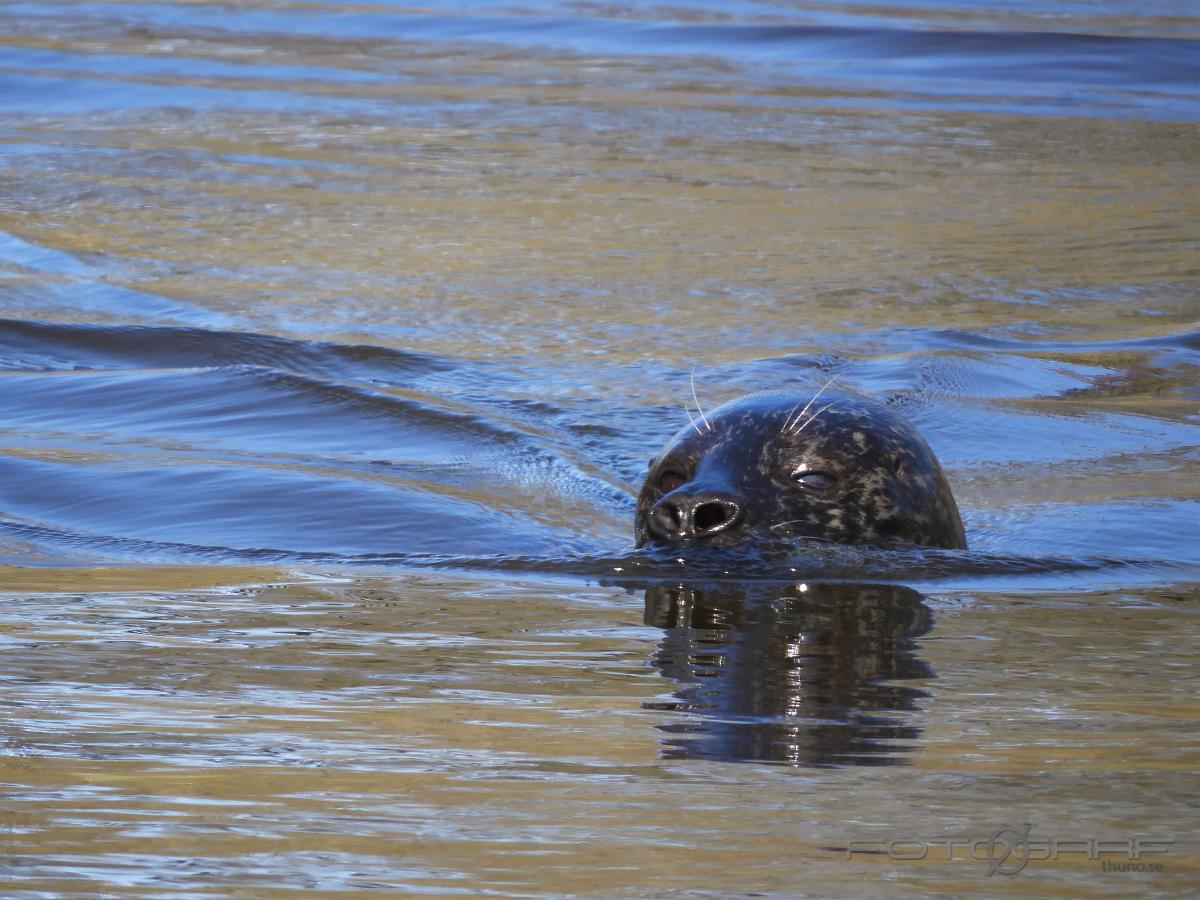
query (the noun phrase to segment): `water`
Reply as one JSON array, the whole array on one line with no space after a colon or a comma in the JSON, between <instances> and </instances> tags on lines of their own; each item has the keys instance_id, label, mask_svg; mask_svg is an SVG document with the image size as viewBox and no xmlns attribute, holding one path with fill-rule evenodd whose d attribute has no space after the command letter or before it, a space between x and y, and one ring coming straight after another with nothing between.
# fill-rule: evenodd
<instances>
[{"instance_id":1,"label":"water","mask_svg":"<svg viewBox=\"0 0 1200 900\"><path fill-rule=\"evenodd\" d=\"M1195 614L1199 590L1200 19L1186 3L1004 2L565 4L7 3L0 7L0 564L5 580L0 874L8 897L482 894L513 896L1180 896L1197 883ZM965 516L969 553L808 548L785 561L632 550L632 501L648 458L684 422L692 372L705 408L762 387L815 388L831 378L901 408L936 448ZM1162 871L1106 871L1133 861Z\"/></svg>"}]
</instances>

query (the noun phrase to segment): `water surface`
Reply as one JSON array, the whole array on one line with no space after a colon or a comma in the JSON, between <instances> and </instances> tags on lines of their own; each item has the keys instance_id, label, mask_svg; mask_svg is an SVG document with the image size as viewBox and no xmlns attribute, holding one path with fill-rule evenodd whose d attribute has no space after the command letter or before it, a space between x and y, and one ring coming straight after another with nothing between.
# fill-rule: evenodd
<instances>
[{"instance_id":1,"label":"water surface","mask_svg":"<svg viewBox=\"0 0 1200 900\"><path fill-rule=\"evenodd\" d=\"M640 4L130 3L0 3L0 633L10 660L1 688L5 895L174 897L374 894L896 896L1180 896L1197 881L1195 643L1199 522L1200 20L1187 3L772 2ZM803 548L786 562L632 550L632 503L648 458L685 421L693 376L705 408L759 388L816 388L830 379L900 408L931 441L959 499L972 548L967 554ZM1130 854L1063 851L1050 858L988 860L1005 828L1045 841L1153 841L1162 871L1106 872ZM947 839L982 841L983 855L948 858Z\"/></svg>"}]
</instances>

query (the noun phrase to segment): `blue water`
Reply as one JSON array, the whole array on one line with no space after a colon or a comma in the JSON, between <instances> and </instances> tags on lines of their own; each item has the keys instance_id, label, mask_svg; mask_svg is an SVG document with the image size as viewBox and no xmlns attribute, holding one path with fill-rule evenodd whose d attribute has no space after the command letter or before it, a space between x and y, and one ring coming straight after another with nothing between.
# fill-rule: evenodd
<instances>
[{"instance_id":1,"label":"blue water","mask_svg":"<svg viewBox=\"0 0 1200 900\"><path fill-rule=\"evenodd\" d=\"M524 382L487 364L379 347L288 339L259 334L165 326L85 326L3 319L0 323L0 363L6 387L0 402L11 451L0 462L7 536L69 558L101 560L403 564L491 568L507 557L510 567L593 575L677 576L676 555L631 552L632 493L640 477L639 464L677 424L677 411L583 400L529 403ZM930 437L956 482L1001 469L1082 473L1105 460L1158 460L1158 467L1193 453L1197 425L1123 414L1049 415L1008 405L1029 388L1070 396L1108 370L1069 362L1095 352L1123 353L1165 371L1198 364L1200 335L1093 345L1003 343L984 355L962 334L907 332L892 339L925 348L900 371L872 372L873 360L841 367L844 379L892 397ZM1195 500L1183 497L1085 498L1067 503L1028 503L995 511L964 504L973 553L863 558L800 555L790 564L811 577L957 574L959 578L1061 570L1068 583L1078 583L1078 570L1098 569L1103 582L1177 577L1194 565ZM924 379L976 377L981 391L896 390L919 372ZM754 390L763 377L754 370L705 372L727 390ZM786 577L797 569L742 563L743 576ZM729 559L705 566L701 554L696 575L728 572ZM678 381L683 373L660 366L652 377ZM1005 387L995 374L1004 369L1013 380ZM604 378L604 367L591 367L589 378Z\"/></svg>"},{"instance_id":2,"label":"blue water","mask_svg":"<svg viewBox=\"0 0 1200 900\"><path fill-rule=\"evenodd\" d=\"M331 43L365 41L408 48L426 44L456 48L461 55L523 54L661 60L687 77L699 71L726 89L758 90L793 86L838 92L837 105L877 106L883 90L887 106L902 108L953 108L1029 114L1116 115L1193 121L1200 79L1195 12L1173 3L1092 9L1090 4L972 4L966 13L952 4L891 5L890 9L854 4L824 4L798 9L791 4L675 5L601 15L602 9L550 3L514 9L505 3L452 7L437 13L377 5L368 10L335 2L288 8L254 4L240 6L234 19L225 7L204 4L72 3L69 7L72 28L137 29L168 35L242 34L255 40L317 39ZM193 109L245 106L256 108L383 110L393 106L387 99L329 95L339 84L382 85L410 82L413 76L392 65L375 72L341 65L303 66L261 60L217 61L193 50L186 42L152 54L66 53L12 44L0 49L4 107L12 111L133 108L178 103ZM25 29L59 31L61 8L12 2L3 9ZM102 89L108 78L125 83L120 93ZM182 89L161 82L171 76L188 80ZM234 90L220 84L234 81L251 82ZM827 99L809 96L802 102L821 103Z\"/></svg>"},{"instance_id":3,"label":"blue water","mask_svg":"<svg viewBox=\"0 0 1200 900\"><path fill-rule=\"evenodd\" d=\"M742 2L202 3L0 2L0 641L4 645L0 878L11 897L473 894L504 896L1182 896L1194 887L1195 621L1200 569L1200 14L1195 3L1070 0ZM937 453L963 515L969 551L813 543L633 548L633 504L650 457L697 412L759 389L814 390L830 382L882 401L912 421ZM1062 841L1163 839L1163 874L1108 873L1086 852L989 875L988 859L849 857L850 842L982 840L1019 830Z\"/></svg>"},{"instance_id":4,"label":"blue water","mask_svg":"<svg viewBox=\"0 0 1200 900\"><path fill-rule=\"evenodd\" d=\"M879 688L888 679L934 677L915 650L935 620L922 592L1100 591L1191 592L1198 577L1200 426L1196 121L1200 120L1200 17L1178 4L697 4L619 8L555 4L424 7L129 2L0 5L0 179L0 562L18 565L276 565L312 575L470 577L516 593L515 578L547 578L569 595L586 583L645 597L647 623L665 631L652 665L682 687L664 709L702 714L665 744L669 756L840 765L900 762L920 731L875 714L918 710L921 692ZM633 505L649 457L701 407L765 388L815 389L831 380L885 402L912 420L937 452L962 510L970 551L797 545L733 549L632 547ZM788 722L797 704L833 727L808 747ZM789 646L809 640L815 674L797 693Z\"/></svg>"}]
</instances>

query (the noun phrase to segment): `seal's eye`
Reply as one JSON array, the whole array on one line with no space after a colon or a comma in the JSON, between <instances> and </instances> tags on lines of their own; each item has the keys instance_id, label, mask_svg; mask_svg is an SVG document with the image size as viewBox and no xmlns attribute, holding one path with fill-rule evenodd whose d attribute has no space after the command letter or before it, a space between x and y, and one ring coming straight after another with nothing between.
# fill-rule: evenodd
<instances>
[{"instance_id":1,"label":"seal's eye","mask_svg":"<svg viewBox=\"0 0 1200 900\"><path fill-rule=\"evenodd\" d=\"M666 493L673 491L684 484L687 479L679 472L672 470L668 470L659 475L657 486L661 492Z\"/></svg>"},{"instance_id":2,"label":"seal's eye","mask_svg":"<svg viewBox=\"0 0 1200 900\"><path fill-rule=\"evenodd\" d=\"M791 476L793 481L805 488L816 491L826 491L834 487L837 482L837 478L831 474L804 469L797 469Z\"/></svg>"}]
</instances>

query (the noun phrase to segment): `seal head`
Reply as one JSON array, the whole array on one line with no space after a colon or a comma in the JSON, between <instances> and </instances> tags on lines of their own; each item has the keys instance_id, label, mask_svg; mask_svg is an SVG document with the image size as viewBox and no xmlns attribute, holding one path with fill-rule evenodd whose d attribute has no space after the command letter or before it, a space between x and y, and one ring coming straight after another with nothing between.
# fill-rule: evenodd
<instances>
[{"instance_id":1,"label":"seal head","mask_svg":"<svg viewBox=\"0 0 1200 900\"><path fill-rule=\"evenodd\" d=\"M730 547L753 536L793 536L850 544L886 544L901 542L951 549L966 549L964 529L952 493L932 450L912 425L895 412L874 400L846 393L795 394L786 391L752 394L720 406L701 421L678 432L652 462L637 503L635 526L637 545L701 541Z\"/></svg>"}]
</instances>

